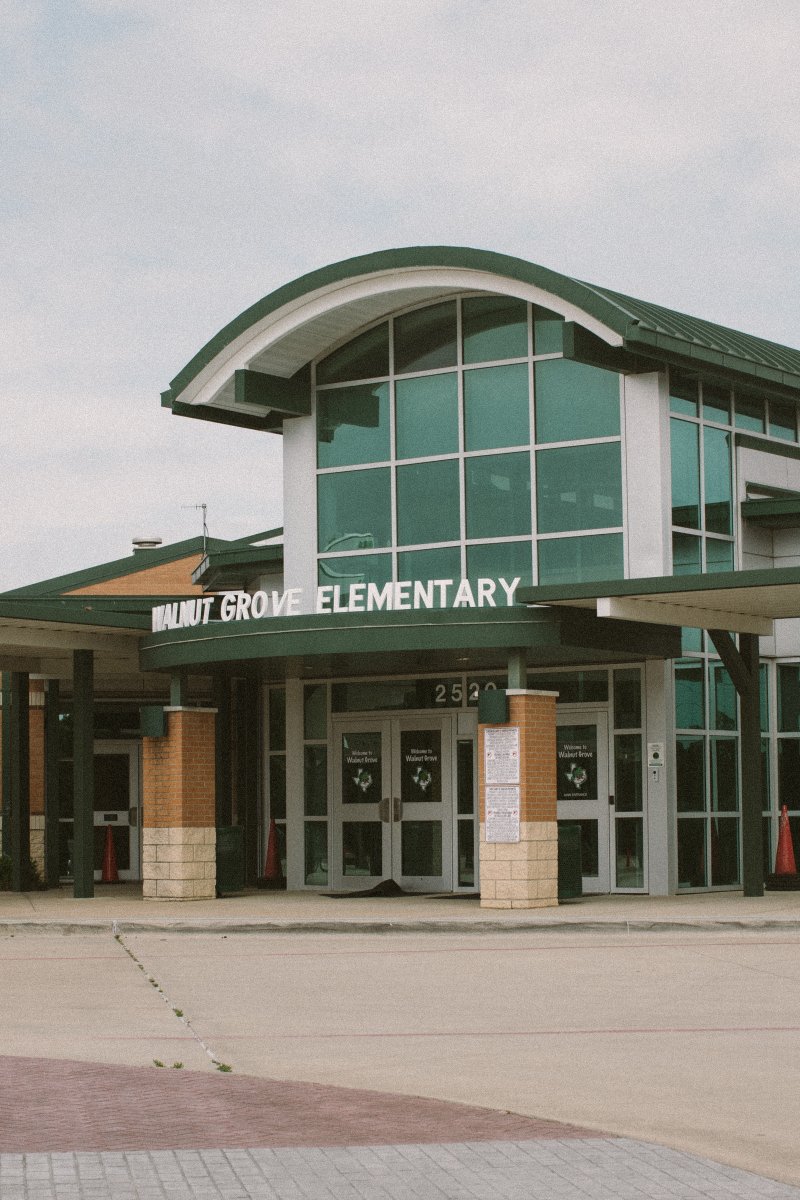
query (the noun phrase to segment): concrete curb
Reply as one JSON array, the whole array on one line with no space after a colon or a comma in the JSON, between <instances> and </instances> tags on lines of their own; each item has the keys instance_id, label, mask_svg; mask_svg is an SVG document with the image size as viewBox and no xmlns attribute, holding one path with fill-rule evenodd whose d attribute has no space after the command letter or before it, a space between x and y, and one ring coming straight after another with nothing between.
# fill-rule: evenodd
<instances>
[{"instance_id":1,"label":"concrete curb","mask_svg":"<svg viewBox=\"0 0 800 1200\"><path fill-rule=\"evenodd\" d=\"M757 917L724 919L710 918L618 919L566 920L525 919L512 922L497 920L443 920L434 918L407 920L350 919L222 920L213 918L189 920L182 918L110 918L75 920L39 918L0 921L0 935L35 934L62 935L100 933L112 935L155 932L197 934L447 934L576 933L665 933L688 932L716 933L733 932L800 932L800 918Z\"/></svg>"}]
</instances>

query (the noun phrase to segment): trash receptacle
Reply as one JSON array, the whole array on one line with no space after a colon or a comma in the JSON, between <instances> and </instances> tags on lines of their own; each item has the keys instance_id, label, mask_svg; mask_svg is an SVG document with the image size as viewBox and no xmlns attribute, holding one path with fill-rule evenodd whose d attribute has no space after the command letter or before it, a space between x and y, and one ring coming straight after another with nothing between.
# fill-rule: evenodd
<instances>
[{"instance_id":1,"label":"trash receptacle","mask_svg":"<svg viewBox=\"0 0 800 1200\"><path fill-rule=\"evenodd\" d=\"M580 825L574 822L558 822L558 901L582 897L581 829Z\"/></svg>"},{"instance_id":2,"label":"trash receptacle","mask_svg":"<svg viewBox=\"0 0 800 1200\"><path fill-rule=\"evenodd\" d=\"M244 844L244 826L216 827L216 890L218 895L243 891L245 884Z\"/></svg>"}]
</instances>

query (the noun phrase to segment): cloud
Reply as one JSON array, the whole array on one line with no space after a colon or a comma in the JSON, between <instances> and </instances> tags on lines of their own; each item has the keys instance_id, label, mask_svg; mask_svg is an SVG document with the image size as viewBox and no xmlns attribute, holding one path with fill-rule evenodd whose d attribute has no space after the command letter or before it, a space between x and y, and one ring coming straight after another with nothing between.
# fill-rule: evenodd
<instances>
[{"instance_id":1,"label":"cloud","mask_svg":"<svg viewBox=\"0 0 800 1200\"><path fill-rule=\"evenodd\" d=\"M516 254L593 281L796 344L800 98L795 63L800 11L794 1L670 0L656 7L626 0L496 0L295 0L193 0L189 5L160 0L2 0L0 7L0 103L5 164L0 186L0 315L4 332L0 387L11 494L4 519L23 531L4 558L7 587L62 561L99 510L83 497L102 496L103 554L137 513L157 532L170 526L174 493L195 494L197 477L237 528L251 510L255 529L280 507L278 440L171 419L159 408L158 393L207 338L249 304L292 277L340 258L385 246L431 242L471 244ZM32 543L42 548L35 564L25 551Z\"/></svg>"}]
</instances>

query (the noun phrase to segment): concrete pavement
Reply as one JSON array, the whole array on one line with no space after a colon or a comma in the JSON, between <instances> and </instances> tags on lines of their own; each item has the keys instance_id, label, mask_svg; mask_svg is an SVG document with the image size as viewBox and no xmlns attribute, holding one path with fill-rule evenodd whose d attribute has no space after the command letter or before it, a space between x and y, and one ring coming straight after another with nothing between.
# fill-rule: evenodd
<instances>
[{"instance_id":1,"label":"concrete pavement","mask_svg":"<svg viewBox=\"0 0 800 1200\"><path fill-rule=\"evenodd\" d=\"M385 1153L332 1159L321 1149L323 1122L311 1120L302 1155L259 1134L263 1158L237 1141L244 1158L202 1157L222 1144L187 1142L171 1116L184 1105L161 1106L166 1142L74 1143L66 1194L81 1196L81 1162L97 1185L87 1197L181 1195L188 1182L179 1153L193 1148L202 1195L549 1196L800 1196L794 1189L770 1191L769 1179L800 1184L796 1131L800 1126L800 1025L795 1004L800 975L800 901L788 893L747 901L735 893L668 899L605 897L530 914L480 912L474 901L437 899L351 900L261 893L208 904L151 905L124 887L99 889L96 899L78 902L58 892L0 898L0 1004L3 1054L38 1060L45 1071L39 1097L52 1093L55 1069L138 1067L150 1086L168 1089L187 1079L275 1088L278 1080L371 1095L370 1118L386 1101L411 1106L401 1140L374 1118ZM558 1136L557 1165L534 1136L496 1133L493 1150L477 1149L469 1131L434 1139L448 1151L410 1152L428 1138L414 1131L415 1097L452 1106L488 1107L486 1130L505 1111L520 1121L555 1120L589 1130L574 1142ZM41 1142L23 1161L1 1142L0 1195L49 1198L64 1164L58 1146ZM121 1079L115 1091L143 1098L147 1089ZM21 1122L44 1136L31 1108ZM523 1178L545 1180L539 1191L524 1190ZM39 1162L23 1185L20 1165ZM113 1175L122 1191L102 1192ZM755 1172L761 1180L730 1174L737 1169Z\"/></svg>"}]
</instances>

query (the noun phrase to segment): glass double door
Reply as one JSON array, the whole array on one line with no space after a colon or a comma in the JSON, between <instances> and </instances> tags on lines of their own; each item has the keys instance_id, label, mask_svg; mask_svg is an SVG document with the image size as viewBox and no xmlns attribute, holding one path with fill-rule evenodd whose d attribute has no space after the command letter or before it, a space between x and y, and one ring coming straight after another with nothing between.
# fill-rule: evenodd
<instances>
[{"instance_id":1,"label":"glass double door","mask_svg":"<svg viewBox=\"0 0 800 1200\"><path fill-rule=\"evenodd\" d=\"M346 719L334 722L334 757L333 886L345 890L362 890L390 877L407 891L448 891L452 890L453 738L453 717L441 715L417 718L409 717Z\"/></svg>"},{"instance_id":2,"label":"glass double door","mask_svg":"<svg viewBox=\"0 0 800 1200\"><path fill-rule=\"evenodd\" d=\"M95 743L94 758L94 855L95 881L101 880L104 854L109 828L112 837L119 880L136 880L140 878L139 857L139 749L137 744L109 741Z\"/></svg>"}]
</instances>

